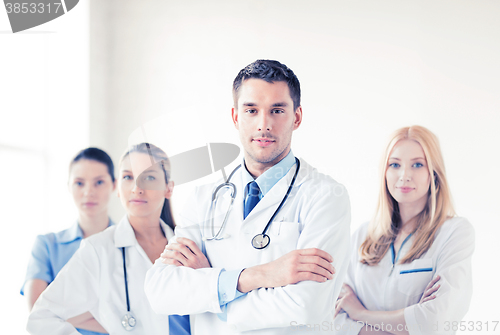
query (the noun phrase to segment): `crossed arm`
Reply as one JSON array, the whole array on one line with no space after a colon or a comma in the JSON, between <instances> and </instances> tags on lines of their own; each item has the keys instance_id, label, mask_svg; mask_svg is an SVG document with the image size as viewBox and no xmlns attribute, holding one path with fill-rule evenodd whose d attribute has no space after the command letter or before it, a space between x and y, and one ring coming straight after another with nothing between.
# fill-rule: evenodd
<instances>
[{"instance_id":1,"label":"crossed arm","mask_svg":"<svg viewBox=\"0 0 500 335\"><path fill-rule=\"evenodd\" d=\"M103 333L108 333L93 317L90 312L86 312L78 316L69 319L66 321L70 323L76 328L83 329L91 331ZM27 298L29 311L31 311L36 301L43 291L48 287L48 283L44 280L40 279L32 279L27 281L25 287L25 293Z\"/></svg>"},{"instance_id":2,"label":"crossed arm","mask_svg":"<svg viewBox=\"0 0 500 335\"><path fill-rule=\"evenodd\" d=\"M448 227L448 231L442 244L437 258L436 269L437 276L427 285L419 302L402 309L391 311L369 311L362 305L353 289L348 285L344 285L336 305L336 314L343 310L348 314L348 318L368 324L391 324L392 328L390 332L379 331L378 334L407 334L414 335L451 333L443 328L446 321L459 321L464 317L468 309L472 293L471 270L471 258L474 248L474 230L468 221L463 219ZM354 283L351 267L348 273L349 282ZM362 327L360 334L366 334L366 327ZM351 264L359 260L355 257L351 260ZM434 325L439 325L438 329L433 329ZM404 329L398 332L397 328L402 329L401 324ZM427 329L420 329L423 325ZM407 325L409 331L405 330Z\"/></svg>"},{"instance_id":3,"label":"crossed arm","mask_svg":"<svg viewBox=\"0 0 500 335\"><path fill-rule=\"evenodd\" d=\"M387 325L385 329L390 328L391 332L380 330L371 329L364 326L358 334L384 334L407 335L410 333L405 329L406 323L404 316L404 309L401 309L393 311L371 311L366 309L360 301L351 287L347 284L344 283L338 299L335 305L335 317L340 311L345 311L353 321L360 321L368 325L379 324ZM441 287L437 283L441 278L438 274L427 286L419 302L419 304L435 299L436 295L435 292Z\"/></svg>"},{"instance_id":4,"label":"crossed arm","mask_svg":"<svg viewBox=\"0 0 500 335\"><path fill-rule=\"evenodd\" d=\"M98 304L98 285L100 273L98 265L100 262L94 247L88 241L83 240L80 248L60 272L56 278L44 291L34 306L28 320L27 330L32 334L77 334L75 327L80 327L81 322L87 322L91 316L87 311L92 310ZM108 333L104 328L101 331ZM72 294L64 294L70 292Z\"/></svg>"},{"instance_id":5,"label":"crossed arm","mask_svg":"<svg viewBox=\"0 0 500 335\"><path fill-rule=\"evenodd\" d=\"M31 253L31 257L28 270L28 278L33 278L28 280L27 280L24 286L24 294L26 297L29 311L31 312L35 303L39 297L47 288L52 278L52 271L50 264L50 254L49 249L50 240L44 235L39 235L36 240ZM88 330L96 332L107 333L107 332L93 317L89 311L69 319L67 321L77 328Z\"/></svg>"},{"instance_id":6,"label":"crossed arm","mask_svg":"<svg viewBox=\"0 0 500 335\"><path fill-rule=\"evenodd\" d=\"M238 290L242 293L246 293L259 288L272 288L285 286L307 280L319 282L325 282L333 277L335 270L332 264L333 260L332 256L325 251L315 248L307 248L309 249L294 250L272 262L244 269L241 273L238 282ZM209 262L205 256L198 247L192 240L185 238L178 238L175 243L167 245L161 256L163 264L179 266L185 266L193 269L206 268L211 267Z\"/></svg>"},{"instance_id":7,"label":"crossed arm","mask_svg":"<svg viewBox=\"0 0 500 335\"><path fill-rule=\"evenodd\" d=\"M337 297L347 267L349 247L350 209L347 194L343 193L338 198L321 195L307 199L311 204L304 216L300 219L304 224L297 242L297 249L269 263L246 268L240 274L237 285L238 290L243 293L248 292L245 296L231 301L226 305L227 323L235 327L237 331L278 327L289 327L292 320L298 324L313 324L322 322L333 315L333 303ZM208 267L210 264L198 247L202 245L201 231L196 222L197 215L188 215L194 219L188 220L184 216L183 224L176 228L176 236L146 275L145 291L152 307L159 314L176 314L221 313L222 309L218 298L218 280L222 269ZM196 297L195 301L185 297ZM168 304L164 301L176 301Z\"/></svg>"}]
</instances>

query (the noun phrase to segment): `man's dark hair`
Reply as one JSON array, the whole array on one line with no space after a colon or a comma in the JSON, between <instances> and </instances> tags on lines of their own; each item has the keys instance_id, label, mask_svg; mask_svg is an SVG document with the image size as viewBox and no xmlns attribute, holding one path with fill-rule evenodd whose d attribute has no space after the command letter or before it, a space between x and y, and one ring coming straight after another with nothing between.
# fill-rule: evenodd
<instances>
[{"instance_id":1,"label":"man's dark hair","mask_svg":"<svg viewBox=\"0 0 500 335\"><path fill-rule=\"evenodd\" d=\"M256 60L256 61L248 65L238 73L233 83L233 97L235 106L237 109L237 105L239 90L244 80L252 78L261 79L273 84L276 81L282 81L287 83L294 106L293 107L295 111L300 105L300 84L298 79L291 69L289 69L286 65L274 60Z\"/></svg>"}]
</instances>

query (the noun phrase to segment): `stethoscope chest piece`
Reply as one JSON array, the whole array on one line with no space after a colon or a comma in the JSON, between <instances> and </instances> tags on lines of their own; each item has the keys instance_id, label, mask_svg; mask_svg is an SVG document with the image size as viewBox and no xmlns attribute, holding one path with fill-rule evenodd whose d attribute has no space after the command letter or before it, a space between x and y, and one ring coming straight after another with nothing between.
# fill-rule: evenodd
<instances>
[{"instance_id":1,"label":"stethoscope chest piece","mask_svg":"<svg viewBox=\"0 0 500 335\"><path fill-rule=\"evenodd\" d=\"M252 246L257 249L262 249L266 248L269 244L270 243L270 239L268 235L266 234L257 234L252 240Z\"/></svg>"},{"instance_id":2,"label":"stethoscope chest piece","mask_svg":"<svg viewBox=\"0 0 500 335\"><path fill-rule=\"evenodd\" d=\"M133 330L136 324L136 320L134 316L129 312L128 312L123 316L122 320L122 324L124 328L128 331Z\"/></svg>"}]
</instances>

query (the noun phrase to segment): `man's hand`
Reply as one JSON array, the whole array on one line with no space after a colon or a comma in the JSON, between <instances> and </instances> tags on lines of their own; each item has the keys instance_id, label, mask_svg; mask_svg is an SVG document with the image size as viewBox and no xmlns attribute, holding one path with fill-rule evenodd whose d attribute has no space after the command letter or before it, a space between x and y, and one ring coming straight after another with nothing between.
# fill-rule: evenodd
<instances>
[{"instance_id":1,"label":"man's hand","mask_svg":"<svg viewBox=\"0 0 500 335\"><path fill-rule=\"evenodd\" d=\"M205 268L210 268L211 266L208 260L198 247L195 242L189 239L185 238L177 238L176 243L172 243L167 245L164 251L160 256L164 264L189 267L194 269Z\"/></svg>"},{"instance_id":2,"label":"man's hand","mask_svg":"<svg viewBox=\"0 0 500 335\"><path fill-rule=\"evenodd\" d=\"M333 278L335 270L332 264L333 260L332 256L326 252L315 248L301 249L292 251L276 260L266 264L256 266L243 270L239 277L237 289L241 292L245 293L261 287L269 288L280 287L308 280L319 282L323 282Z\"/></svg>"}]
</instances>

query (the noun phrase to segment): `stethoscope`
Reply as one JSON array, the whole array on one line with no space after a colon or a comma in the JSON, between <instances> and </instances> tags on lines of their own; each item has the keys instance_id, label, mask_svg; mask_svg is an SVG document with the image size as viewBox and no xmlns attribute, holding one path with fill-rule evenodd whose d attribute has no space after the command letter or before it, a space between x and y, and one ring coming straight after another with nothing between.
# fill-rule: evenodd
<instances>
[{"instance_id":1,"label":"stethoscope","mask_svg":"<svg viewBox=\"0 0 500 335\"><path fill-rule=\"evenodd\" d=\"M230 182L231 178L234 174L241 166L241 163L232 171L229 177L225 182L221 184L213 191L212 196L210 210L210 222L212 234L212 237L203 237L203 241L217 240L221 240L228 237L228 235L221 236L223 230L225 226L236 196L236 186ZM270 238L267 232L272 222L280 210L287 199L295 182L297 176L300 168L300 162L296 157L295 159L297 167L291 182L284 197L276 210L261 233L254 236L251 242L252 246L256 249L265 249L270 243ZM231 192L231 201L227 210L221 226L216 234L214 228L214 215L218 197L218 192L225 188L229 189Z\"/></svg>"},{"instance_id":2,"label":"stethoscope","mask_svg":"<svg viewBox=\"0 0 500 335\"><path fill-rule=\"evenodd\" d=\"M124 272L125 292L126 294L127 312L123 317L121 322L123 327L128 331L133 330L136 325L136 320L132 313L130 311L130 305L128 289L127 272L126 268L125 255L125 249L123 246L122 248L123 268Z\"/></svg>"}]
</instances>

